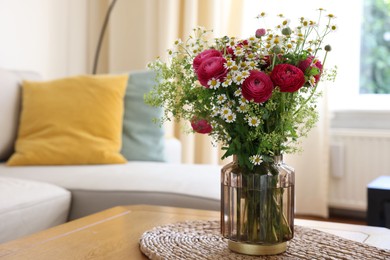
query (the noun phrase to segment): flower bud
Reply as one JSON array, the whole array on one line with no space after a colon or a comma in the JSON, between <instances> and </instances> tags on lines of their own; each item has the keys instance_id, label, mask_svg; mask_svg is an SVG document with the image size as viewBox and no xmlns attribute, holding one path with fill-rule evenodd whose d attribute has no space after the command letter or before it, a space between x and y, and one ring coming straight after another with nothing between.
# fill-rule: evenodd
<instances>
[{"instance_id":1,"label":"flower bud","mask_svg":"<svg viewBox=\"0 0 390 260\"><path fill-rule=\"evenodd\" d=\"M286 28L283 28L281 32L282 32L282 34L286 36L291 35L292 32L290 28L288 27L284 27Z\"/></svg>"},{"instance_id":2,"label":"flower bud","mask_svg":"<svg viewBox=\"0 0 390 260\"><path fill-rule=\"evenodd\" d=\"M279 45L275 45L272 49L273 53L278 54L281 52L281 49Z\"/></svg>"},{"instance_id":3,"label":"flower bud","mask_svg":"<svg viewBox=\"0 0 390 260\"><path fill-rule=\"evenodd\" d=\"M263 28L259 29L257 29L255 35L257 38L260 38L266 34L266 30Z\"/></svg>"},{"instance_id":4,"label":"flower bud","mask_svg":"<svg viewBox=\"0 0 390 260\"><path fill-rule=\"evenodd\" d=\"M324 48L326 52L327 50L327 52L331 51L331 46L330 45L326 45Z\"/></svg>"}]
</instances>

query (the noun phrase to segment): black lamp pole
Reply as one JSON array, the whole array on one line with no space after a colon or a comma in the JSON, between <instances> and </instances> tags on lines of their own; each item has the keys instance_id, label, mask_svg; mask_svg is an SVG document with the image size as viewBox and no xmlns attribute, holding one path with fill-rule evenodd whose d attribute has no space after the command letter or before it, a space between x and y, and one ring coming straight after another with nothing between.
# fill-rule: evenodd
<instances>
[{"instance_id":1,"label":"black lamp pole","mask_svg":"<svg viewBox=\"0 0 390 260\"><path fill-rule=\"evenodd\" d=\"M98 43L95 54L93 68L93 74L96 74L99 58L101 47L105 32L108 24L111 13L114 7L117 0L113 0L110 5L107 11L103 25L101 29L101 30Z\"/></svg>"}]
</instances>

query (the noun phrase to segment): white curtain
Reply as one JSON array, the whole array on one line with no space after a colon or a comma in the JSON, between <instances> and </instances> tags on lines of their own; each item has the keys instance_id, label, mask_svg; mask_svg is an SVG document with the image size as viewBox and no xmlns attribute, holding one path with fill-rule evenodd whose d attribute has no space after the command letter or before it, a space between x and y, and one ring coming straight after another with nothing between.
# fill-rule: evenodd
<instances>
[{"instance_id":1,"label":"white curtain","mask_svg":"<svg viewBox=\"0 0 390 260\"><path fill-rule=\"evenodd\" d=\"M324 96L318 101L318 110L320 117L316 127L311 130L307 138L302 139L302 144L303 152L298 154L288 155L284 156L284 161L295 169L295 184L296 206L296 213L302 215L312 215L324 217L328 217L328 186L330 161L329 130L329 115L327 107L327 95L325 87L326 83L322 85Z\"/></svg>"},{"instance_id":2,"label":"white curtain","mask_svg":"<svg viewBox=\"0 0 390 260\"><path fill-rule=\"evenodd\" d=\"M120 73L135 70L145 69L147 64L159 56L165 57L167 50L172 47L174 41L179 38L186 39L191 33L193 28L200 26L213 30L216 37L220 37L224 35L240 35L242 16L243 16L241 0L166 0L162 1L152 0L118 0L111 16L109 27L106 34L106 41L102 49L102 57L99 63L98 72ZM219 164L221 155L219 149L211 145L211 140L208 136L200 135L190 135L183 133L182 129L185 122L177 124L166 124L167 134L178 138L182 144L182 159L184 163L198 163ZM104 0L97 1L89 0L90 12L91 37L97 39L97 31L102 22L98 22L97 18L104 19L104 14L101 10L106 10L110 1ZM90 46L95 49L95 44Z\"/></svg>"}]
</instances>

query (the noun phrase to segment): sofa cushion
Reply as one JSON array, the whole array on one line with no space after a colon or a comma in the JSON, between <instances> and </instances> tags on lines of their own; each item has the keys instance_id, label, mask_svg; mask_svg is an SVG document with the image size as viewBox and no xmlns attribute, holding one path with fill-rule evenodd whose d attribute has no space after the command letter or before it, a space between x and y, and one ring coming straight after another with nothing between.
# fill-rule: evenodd
<instances>
[{"instance_id":1,"label":"sofa cushion","mask_svg":"<svg viewBox=\"0 0 390 260\"><path fill-rule=\"evenodd\" d=\"M24 71L14 71L2 69L0 68L0 114L0 161L6 161L12 153L14 148L14 144L16 137L17 133L20 110L21 82L24 79L39 80L40 78L38 74L32 72Z\"/></svg>"},{"instance_id":2,"label":"sofa cushion","mask_svg":"<svg viewBox=\"0 0 390 260\"><path fill-rule=\"evenodd\" d=\"M144 101L144 95L150 91L155 84L155 74L151 71L134 71L129 74L128 82L125 99L125 110L123 126L123 143L121 153L125 156L127 160L138 161L165 161L164 152L164 133L163 128L159 126L159 124L153 122L153 119L162 117L162 109L153 107L145 104Z\"/></svg>"},{"instance_id":3,"label":"sofa cushion","mask_svg":"<svg viewBox=\"0 0 390 260\"><path fill-rule=\"evenodd\" d=\"M8 161L8 165L52 165L125 163L125 158L120 154L123 116L123 101L128 75L111 76L107 75L92 76L84 75L43 82L33 81L27 81L23 82L22 107L18 136L15 146L15 152Z\"/></svg>"},{"instance_id":4,"label":"sofa cushion","mask_svg":"<svg viewBox=\"0 0 390 260\"><path fill-rule=\"evenodd\" d=\"M48 182L66 188L72 192L72 209L70 215L71 219L83 216L115 206L130 204L150 204L214 210L219 210L220 204L220 166L212 165L180 164L156 162L129 162L125 164L107 165L53 166L37 166L9 167L0 163L0 176L11 176L38 181Z\"/></svg>"},{"instance_id":5,"label":"sofa cushion","mask_svg":"<svg viewBox=\"0 0 390 260\"><path fill-rule=\"evenodd\" d=\"M51 184L15 178L4 177L0 177L0 243L8 241L52 227L66 222L70 208L71 196L70 192L62 188Z\"/></svg>"}]
</instances>

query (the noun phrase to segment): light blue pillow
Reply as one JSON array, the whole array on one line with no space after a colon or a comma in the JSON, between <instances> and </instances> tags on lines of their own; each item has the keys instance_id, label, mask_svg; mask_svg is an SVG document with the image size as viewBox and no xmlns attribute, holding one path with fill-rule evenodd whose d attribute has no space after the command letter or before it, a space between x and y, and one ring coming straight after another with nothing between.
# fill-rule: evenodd
<instances>
[{"instance_id":1,"label":"light blue pillow","mask_svg":"<svg viewBox=\"0 0 390 260\"><path fill-rule=\"evenodd\" d=\"M153 123L153 118L160 118L162 115L162 109L150 106L144 103L144 94L149 93L155 84L155 73L151 71L138 71L129 73L128 85L127 86L125 98L125 109L123 125L122 146L121 154L129 161L165 161L164 150L164 132L158 123Z\"/></svg>"}]
</instances>

